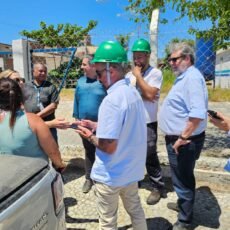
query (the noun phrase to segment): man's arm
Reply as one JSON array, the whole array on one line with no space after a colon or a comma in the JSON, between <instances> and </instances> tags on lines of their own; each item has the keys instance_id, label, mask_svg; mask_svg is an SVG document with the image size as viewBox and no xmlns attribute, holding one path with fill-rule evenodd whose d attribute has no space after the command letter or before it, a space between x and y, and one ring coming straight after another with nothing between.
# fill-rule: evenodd
<instances>
[{"instance_id":1,"label":"man's arm","mask_svg":"<svg viewBox=\"0 0 230 230\"><path fill-rule=\"evenodd\" d=\"M46 117L51 114L54 113L57 108L58 105L59 104L54 102L50 104L41 111L38 113L37 114L38 116L42 118Z\"/></svg>"},{"instance_id":2,"label":"man's arm","mask_svg":"<svg viewBox=\"0 0 230 230\"><path fill-rule=\"evenodd\" d=\"M111 154L115 152L117 147L117 140L113 139L107 139L97 138L92 132L92 131L84 127L80 126L78 126L78 130L75 131L80 134L83 138L88 139L89 143L90 142L96 147L106 153Z\"/></svg>"},{"instance_id":3,"label":"man's arm","mask_svg":"<svg viewBox=\"0 0 230 230\"><path fill-rule=\"evenodd\" d=\"M173 147L176 153L178 154L178 149L181 145L185 145L189 143L190 141L191 140L186 140L189 138L199 125L199 124L202 120L203 119L195 118L189 118L189 119L184 130L181 134L180 136L174 144Z\"/></svg>"},{"instance_id":4,"label":"man's arm","mask_svg":"<svg viewBox=\"0 0 230 230\"><path fill-rule=\"evenodd\" d=\"M98 138L94 135L91 135L88 139L93 145L104 152L109 153L107 154L111 154L115 152L117 147L117 140L113 139L104 139Z\"/></svg>"},{"instance_id":5,"label":"man's arm","mask_svg":"<svg viewBox=\"0 0 230 230\"><path fill-rule=\"evenodd\" d=\"M147 100L152 101L155 99L159 91L159 89L155 87L150 86L144 79L141 73L141 67L137 66L135 66L132 71L133 74L136 78L136 82L139 87L140 88L142 97Z\"/></svg>"}]
</instances>

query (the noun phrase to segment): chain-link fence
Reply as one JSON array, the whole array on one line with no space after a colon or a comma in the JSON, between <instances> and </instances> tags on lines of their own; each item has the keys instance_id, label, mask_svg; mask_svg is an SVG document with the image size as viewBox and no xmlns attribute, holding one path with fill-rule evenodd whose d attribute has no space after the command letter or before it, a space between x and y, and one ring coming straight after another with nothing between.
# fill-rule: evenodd
<instances>
[{"instance_id":1,"label":"chain-link fence","mask_svg":"<svg viewBox=\"0 0 230 230\"><path fill-rule=\"evenodd\" d=\"M81 71L79 67L79 65L81 61L78 57L75 57L76 49L77 48L41 48L39 44L34 43L32 46L34 48L30 50L31 56L30 54L31 59L30 61L31 69L32 69L34 64L37 63L41 63L46 65L47 67L48 76L48 80L52 82L54 84L61 90L62 87L69 88L73 88L75 87L77 78L81 75Z\"/></svg>"}]
</instances>

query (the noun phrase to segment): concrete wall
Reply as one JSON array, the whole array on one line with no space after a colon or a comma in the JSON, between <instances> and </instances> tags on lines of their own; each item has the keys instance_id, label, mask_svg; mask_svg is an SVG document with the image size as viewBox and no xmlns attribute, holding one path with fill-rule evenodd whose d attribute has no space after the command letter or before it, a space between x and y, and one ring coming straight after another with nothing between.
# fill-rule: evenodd
<instances>
[{"instance_id":1,"label":"concrete wall","mask_svg":"<svg viewBox=\"0 0 230 230\"><path fill-rule=\"evenodd\" d=\"M20 39L16 40L13 40L12 43L13 59L14 69L19 72L21 77L25 78L26 81L30 81L31 79L31 66L29 61L30 59L30 51L29 53L30 48L29 45L26 40Z\"/></svg>"}]
</instances>

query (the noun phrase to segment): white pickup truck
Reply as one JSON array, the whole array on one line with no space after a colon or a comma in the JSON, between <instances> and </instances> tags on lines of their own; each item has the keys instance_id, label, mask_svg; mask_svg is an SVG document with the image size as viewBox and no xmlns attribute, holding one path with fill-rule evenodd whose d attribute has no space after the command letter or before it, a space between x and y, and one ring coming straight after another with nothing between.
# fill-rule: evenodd
<instances>
[{"instance_id":1,"label":"white pickup truck","mask_svg":"<svg viewBox=\"0 0 230 230\"><path fill-rule=\"evenodd\" d=\"M65 221L65 209L63 199L64 192L63 191L63 184L61 176L52 166L42 159L10 155L0 155L0 230L66 230Z\"/></svg>"}]
</instances>

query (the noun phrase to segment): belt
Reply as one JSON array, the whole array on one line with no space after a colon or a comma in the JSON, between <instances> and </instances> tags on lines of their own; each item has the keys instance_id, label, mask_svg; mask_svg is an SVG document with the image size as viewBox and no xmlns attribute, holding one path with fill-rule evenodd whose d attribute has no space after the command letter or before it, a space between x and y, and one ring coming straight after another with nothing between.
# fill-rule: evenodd
<instances>
[{"instance_id":1,"label":"belt","mask_svg":"<svg viewBox=\"0 0 230 230\"><path fill-rule=\"evenodd\" d=\"M179 137L179 135L166 135L165 138L166 141L169 142L176 141ZM203 132L197 135L190 136L187 140L196 140L200 138L205 137L205 131L203 131Z\"/></svg>"}]
</instances>

